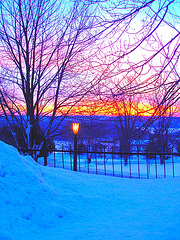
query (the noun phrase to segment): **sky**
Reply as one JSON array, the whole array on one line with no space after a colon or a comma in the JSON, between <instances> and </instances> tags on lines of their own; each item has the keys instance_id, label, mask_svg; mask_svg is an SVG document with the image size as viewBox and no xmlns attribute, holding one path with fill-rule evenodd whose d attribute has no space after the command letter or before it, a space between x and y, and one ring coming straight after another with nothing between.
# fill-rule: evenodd
<instances>
[{"instance_id":1,"label":"sky","mask_svg":"<svg viewBox=\"0 0 180 240\"><path fill-rule=\"evenodd\" d=\"M39 165L29 156L21 156L15 148L0 141L0 231L0 240L61 240L59 239L67 240L143 240L180 240L180 176L174 178L142 179L132 179L86 174L56 168L44 167Z\"/></svg>"},{"instance_id":2,"label":"sky","mask_svg":"<svg viewBox=\"0 0 180 240\"><path fill-rule=\"evenodd\" d=\"M168 13L165 20L170 26L163 24L155 32L152 37L148 37L144 43L133 52L131 52L135 46L139 44L143 38L145 38L159 22L164 13L164 9L157 14L159 15L151 19L154 12L158 9L159 5L167 5L169 1L162 0L164 1L155 0L153 4L149 4L149 7L144 8L132 17L131 25L128 25L128 20L118 25L114 24L112 28L108 28L98 42L89 46L83 53L83 57L81 54L77 55L76 54L77 49L79 49L79 42L75 54L75 58L66 70L70 75L77 71L80 76L82 72L81 79L89 83L94 78L96 80L102 77L101 75L104 70L103 82L98 88L104 89L104 93L107 93L109 98L113 100L113 96L109 96L111 93L111 85L114 90L116 82L120 82L118 87L122 90L121 93L130 91L131 89L127 88L127 82L122 80L124 75L128 75L126 80L130 77L134 77L138 81L144 81L145 83L142 89L138 91L142 94L150 81L151 88L154 83L153 73L156 76L162 65L167 63L166 55L163 51L151 62L142 68L141 64L147 60L151 55L155 54L162 44L166 44L179 30L178 16L179 0L175 0L170 6L169 10L174 16ZM131 1L103 1L103 3L99 5L99 17L103 18L108 16L108 20L112 20L112 15L121 18L123 13L134 12L134 6L141 6L145 1ZM73 81L71 78L68 82L66 76L61 86L60 93L59 102L64 103L64 100L70 96L70 103L66 100L67 104L71 104L70 107L65 108L63 103L60 109L60 114L70 108L75 103L71 101L71 95L74 94L74 89L72 89L72 82L76 82L75 75ZM7 69L8 64L14 64L14 63L3 47L1 45L1 58ZM65 15L68 11L67 4L70 8L69 0L63 1L60 9L61 13L60 16ZM85 92L90 87L88 83L79 93L79 89L81 87L81 82L77 81L79 83L75 84L75 88L79 86L75 91L77 95L82 94L81 91ZM179 40L179 39L164 51L169 52L172 57L173 49ZM42 109L48 112L53 109L53 103L49 101L46 109ZM8 82L8 94L10 94L10 86L12 87L12 94L14 97L14 84L10 85L10 82ZM86 1L91 5L90 12L93 11L96 5L93 1ZM21 84L17 84L16 89L16 95L23 90L22 89L18 90ZM58 69L55 63L54 69L48 68L52 74ZM48 96L48 94L43 97L42 106L45 104ZM39 51L37 51L37 64L36 68L38 69L39 60ZM62 27L64 19L61 19L61 24L54 24L54 26ZM103 109L98 112L100 114L107 114L105 110ZM86 73L84 77L83 69L90 75L87 79ZM86 31L80 37L89 36ZM122 3L113 10L113 8L118 2ZM19 100L19 104L24 105L21 98ZM34 99L34 104L36 101L36 92L35 90ZM12 73L10 71L9 76L8 80L12 77ZM108 25L108 21L104 21L103 25ZM145 11L149 16L145 19ZM78 62L78 64L73 69L72 66ZM96 31L101 30L102 26L97 29L96 27ZM44 61L46 54L48 52L44 51ZM20 58L22 62L26 62L25 59ZM169 27L173 24L176 29ZM48 42L47 46L51 46L51 42ZM145 110L149 104L148 102L144 108ZM151 25L154 20L154 25L152 29ZM8 61L5 61L5 56L8 57ZM146 98L141 94L143 101ZM114 110L109 113L114 115ZM5 1L5 5L9 3L9 1ZM93 34L95 30L93 28L91 34ZM130 56L126 55L130 50ZM12 34L10 27L9 34ZM51 40L55 39L53 34L52 38ZM66 37L64 40L66 46ZM147 79L152 76L149 80L148 83ZM87 109L88 110L91 115L91 110ZM85 4L82 9L86 8ZM52 49L48 49L50 53ZM99 92L95 92L97 96ZM83 107L80 111L84 111ZM111 61L111 66L108 65ZM17 76L15 73L15 80ZM33 53L31 46L30 49ZM131 93L135 95L135 92ZM137 82L135 81L134 86ZM23 56L23 54L18 55Z\"/></svg>"}]
</instances>

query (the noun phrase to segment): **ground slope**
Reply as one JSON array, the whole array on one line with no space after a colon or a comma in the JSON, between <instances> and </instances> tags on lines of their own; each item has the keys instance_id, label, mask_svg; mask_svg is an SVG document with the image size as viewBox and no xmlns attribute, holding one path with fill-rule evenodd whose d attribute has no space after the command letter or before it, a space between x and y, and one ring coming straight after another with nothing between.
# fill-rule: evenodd
<instances>
[{"instance_id":1,"label":"ground slope","mask_svg":"<svg viewBox=\"0 0 180 240\"><path fill-rule=\"evenodd\" d=\"M32 158L28 156L21 156L16 149L0 141L0 239L3 240L62 240L73 240L90 239L94 240L109 239L148 240L152 239L157 240L161 239L166 240L180 240L180 178L154 179L126 179L104 176L99 176L73 172L65 170L40 166L34 162Z\"/></svg>"}]
</instances>

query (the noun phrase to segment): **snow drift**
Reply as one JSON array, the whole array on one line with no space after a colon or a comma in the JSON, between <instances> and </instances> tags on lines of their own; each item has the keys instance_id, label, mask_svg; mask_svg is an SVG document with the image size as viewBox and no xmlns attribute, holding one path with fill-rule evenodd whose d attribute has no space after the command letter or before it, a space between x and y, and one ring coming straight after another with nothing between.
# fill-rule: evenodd
<instances>
[{"instance_id":1,"label":"snow drift","mask_svg":"<svg viewBox=\"0 0 180 240\"><path fill-rule=\"evenodd\" d=\"M64 170L40 166L29 156L21 156L16 149L0 141L0 239L3 240L42 240L59 240L63 239L71 240L92 239L96 240L105 239L126 239L130 240L151 239L176 240L180 239L180 178L154 179L126 179L104 176L91 175Z\"/></svg>"}]
</instances>

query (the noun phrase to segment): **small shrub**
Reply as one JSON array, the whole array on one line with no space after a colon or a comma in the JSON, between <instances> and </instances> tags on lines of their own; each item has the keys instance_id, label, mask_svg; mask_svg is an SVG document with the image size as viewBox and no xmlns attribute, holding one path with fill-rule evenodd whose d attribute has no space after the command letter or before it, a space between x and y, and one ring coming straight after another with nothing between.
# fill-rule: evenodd
<instances>
[{"instance_id":1,"label":"small shrub","mask_svg":"<svg viewBox=\"0 0 180 240\"><path fill-rule=\"evenodd\" d=\"M24 154L28 153L26 152L27 148L28 148L26 138L27 140L27 135L20 126L16 126L15 125L14 130L15 137L18 143L18 147L22 149ZM35 126L33 127L32 128L30 134L32 141L32 146L36 145L37 146L41 144L44 140L44 130L39 126ZM0 130L0 140L4 141L6 143L14 146L17 147L13 136L9 128L9 127L4 125ZM45 155L49 155L55 148L55 145L53 140L52 137L47 137L45 141L47 143L42 145L39 156L44 157ZM31 154L32 156L34 155L32 154Z\"/></svg>"}]
</instances>

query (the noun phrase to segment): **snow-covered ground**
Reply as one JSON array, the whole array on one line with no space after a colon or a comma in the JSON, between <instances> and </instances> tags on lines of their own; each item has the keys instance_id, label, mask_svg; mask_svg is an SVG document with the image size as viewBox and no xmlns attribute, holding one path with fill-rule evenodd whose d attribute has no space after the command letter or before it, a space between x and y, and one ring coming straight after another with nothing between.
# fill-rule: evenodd
<instances>
[{"instance_id":1,"label":"snow-covered ground","mask_svg":"<svg viewBox=\"0 0 180 240\"><path fill-rule=\"evenodd\" d=\"M32 158L28 156L22 156L12 147L0 141L0 240L40 240L79 240L83 239L100 240L116 239L121 240L180 240L180 176L174 178L136 179L120 178L75 172L58 168L43 167L34 162Z\"/></svg>"}]
</instances>

